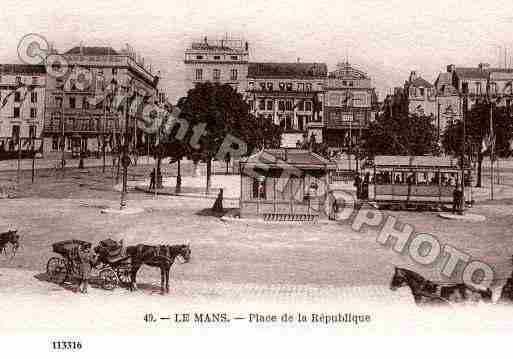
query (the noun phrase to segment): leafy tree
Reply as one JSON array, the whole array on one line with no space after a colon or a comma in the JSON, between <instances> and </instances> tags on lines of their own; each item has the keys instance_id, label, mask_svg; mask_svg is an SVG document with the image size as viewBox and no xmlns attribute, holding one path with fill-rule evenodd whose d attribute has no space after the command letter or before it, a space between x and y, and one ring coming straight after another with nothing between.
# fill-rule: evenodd
<instances>
[{"instance_id":1,"label":"leafy tree","mask_svg":"<svg viewBox=\"0 0 513 359\"><path fill-rule=\"evenodd\" d=\"M478 101L465 116L465 145L467 158L471 156L477 156L477 176L476 187L481 187L482 183L482 162L485 155L490 155L491 151L491 145L485 150L482 149L482 144L489 138L490 132L490 103L483 101ZM511 155L510 144L513 137L513 118L507 108L492 105L493 111L493 130L495 137L495 154L502 157L507 157ZM454 121L449 123L443 133L442 138L442 145L445 152L456 156L461 155L463 147L463 121Z\"/></svg>"},{"instance_id":2,"label":"leafy tree","mask_svg":"<svg viewBox=\"0 0 513 359\"><path fill-rule=\"evenodd\" d=\"M199 141L199 149L190 149L190 158L205 160L207 167L207 176L206 191L210 192L211 174L211 161L216 155L227 135L232 135L246 144L248 153L262 146L275 144L277 140L277 135L282 133L268 120L256 119L250 113L250 109L240 93L234 90L229 84L206 83L198 84L192 89L188 91L187 97L180 99L178 105L181 111L180 116L187 121L191 129L197 126L205 126L205 131Z\"/></svg>"},{"instance_id":3,"label":"leafy tree","mask_svg":"<svg viewBox=\"0 0 513 359\"><path fill-rule=\"evenodd\" d=\"M385 107L383 112L377 116L376 121L370 123L368 130L363 134L361 144L362 149L367 155L372 157L376 155L409 155L418 156L438 153L437 135L437 130L433 123L433 117L414 114L409 113L407 99L402 95L390 97L385 100Z\"/></svg>"}]
</instances>

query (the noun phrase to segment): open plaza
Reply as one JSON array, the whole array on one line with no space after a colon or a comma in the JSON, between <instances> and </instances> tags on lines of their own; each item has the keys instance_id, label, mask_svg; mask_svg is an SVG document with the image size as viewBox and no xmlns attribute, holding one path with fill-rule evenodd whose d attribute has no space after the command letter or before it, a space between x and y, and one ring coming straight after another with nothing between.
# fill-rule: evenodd
<instances>
[{"instance_id":1,"label":"open plaza","mask_svg":"<svg viewBox=\"0 0 513 359\"><path fill-rule=\"evenodd\" d=\"M2 321L3 329L15 327L59 329L62 324L53 310L76 316L73 325L82 328L107 328L128 319L135 327L144 325L142 318L148 311L172 311L227 311L244 315L252 304L277 312L299 308L312 308L312 312L326 312L327 308L333 308L335 314L342 310L366 312L373 308L390 320L403 320L400 313L396 319L387 309L399 307L408 322L416 309L408 288L390 292L389 285L396 266L411 269L434 281L452 280L441 275L443 260L431 266L418 265L410 257L376 241L376 231L369 227L357 232L345 223L324 221L294 224L236 220L227 222L211 211L218 189L225 188L224 209L238 208L240 175L225 174L225 163L215 163L211 196L204 196L205 169L200 166L200 177L193 177L192 162L182 162L182 190L181 196L149 193L135 188L147 188L154 160L141 158L136 166L129 167L128 208L141 208L142 213L125 215L101 213L104 208L119 208L120 193L115 170L109 165L102 171L101 162L90 161L84 170L69 166L64 173L41 161L33 184L29 169L23 170L19 184L15 172L6 164L0 175L2 183L12 186L10 198L1 199L0 222L3 230L17 229L21 237L21 246L15 257L0 255L0 296L7 309L6 316L17 317L15 321ZM145 244L190 244L192 252L191 262L184 264L176 263L171 267L170 295L159 296L159 274L157 269L143 266L137 279L140 291L131 292L121 287L109 292L93 285L88 296L79 296L72 286L53 284L46 276L46 262L53 256L51 244L62 240L77 239L95 244L107 238L124 241L125 245ZM475 205L466 212L484 216L487 220L479 222L442 219L433 211L389 211L404 224L411 225L416 233L430 233L440 241L492 266L498 280L494 284L494 300L512 270L513 236L513 162L501 161L500 184L495 184L494 201L490 200L488 170L485 162L484 188L473 188ZM177 166L163 161L164 188L174 188ZM133 308L119 317L110 307ZM355 192L351 182L341 186L346 190ZM456 268L455 278L461 277L461 268ZM95 319L85 313L96 310ZM489 327L494 328L497 323L490 318ZM75 312L79 302L82 314ZM414 320L427 320L417 315ZM380 329L369 324L374 331Z\"/></svg>"}]
</instances>

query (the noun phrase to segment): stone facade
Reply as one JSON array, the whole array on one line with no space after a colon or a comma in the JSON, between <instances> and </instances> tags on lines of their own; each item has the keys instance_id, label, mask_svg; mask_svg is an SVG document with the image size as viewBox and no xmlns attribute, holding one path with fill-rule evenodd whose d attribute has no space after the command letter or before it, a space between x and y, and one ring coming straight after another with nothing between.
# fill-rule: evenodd
<instances>
[{"instance_id":1,"label":"stone facade","mask_svg":"<svg viewBox=\"0 0 513 359\"><path fill-rule=\"evenodd\" d=\"M241 40L225 39L215 40L205 38L201 41L194 41L189 48L185 50L185 56L184 61L186 69L186 73L185 80L187 89L193 88L196 83L211 82L216 82L229 84L241 93L245 91L246 80L248 71L249 49L248 43Z\"/></svg>"},{"instance_id":2,"label":"stone facade","mask_svg":"<svg viewBox=\"0 0 513 359\"><path fill-rule=\"evenodd\" d=\"M337 149L343 149L348 150L357 145L360 134L368 128L369 122L374 120L377 111L378 103L376 94L371 79L367 74L346 62L338 64L336 70L330 73L325 80L324 113L324 120L323 137L328 146Z\"/></svg>"},{"instance_id":3,"label":"stone facade","mask_svg":"<svg viewBox=\"0 0 513 359\"><path fill-rule=\"evenodd\" d=\"M122 142L122 134L126 126L125 117L126 106L124 100L130 93L135 93L132 104L156 97L157 92L156 87L158 80L144 64L144 60L136 57L130 48L118 51L108 47L87 47L79 46L61 54L68 64L67 75L60 77L48 76L46 98L45 122L43 131L45 152L61 151L64 136L65 151L82 151L99 152L102 144L106 143L107 151L111 151ZM128 112L128 132L131 149L139 145L143 137L136 129L137 114L131 108ZM116 95L114 102L105 100L108 93L113 91Z\"/></svg>"},{"instance_id":4,"label":"stone facade","mask_svg":"<svg viewBox=\"0 0 513 359\"><path fill-rule=\"evenodd\" d=\"M44 117L46 83L47 79L45 67L40 65L2 64L0 70L0 152L11 151L18 151L20 145L22 151L30 150L33 145L36 150L40 150L41 142L41 134L43 129Z\"/></svg>"},{"instance_id":5,"label":"stone facade","mask_svg":"<svg viewBox=\"0 0 513 359\"><path fill-rule=\"evenodd\" d=\"M315 128L322 123L322 104L324 80L327 72L327 65L320 63L250 63L248 68L247 89L247 100L253 113L256 118L267 118L283 128L282 147L288 148L295 147L304 140L304 136L310 136L314 133L314 137L317 142L322 142L322 133Z\"/></svg>"}]
</instances>

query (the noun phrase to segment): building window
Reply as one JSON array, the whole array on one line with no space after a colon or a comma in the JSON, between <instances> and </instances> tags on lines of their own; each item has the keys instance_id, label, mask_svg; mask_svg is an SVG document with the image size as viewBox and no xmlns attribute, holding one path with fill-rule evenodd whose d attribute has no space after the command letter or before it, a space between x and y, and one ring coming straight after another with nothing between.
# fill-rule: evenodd
<instances>
[{"instance_id":1,"label":"building window","mask_svg":"<svg viewBox=\"0 0 513 359\"><path fill-rule=\"evenodd\" d=\"M354 85L353 81L349 81L349 85L348 83L349 87L353 87Z\"/></svg>"},{"instance_id":2,"label":"building window","mask_svg":"<svg viewBox=\"0 0 513 359\"><path fill-rule=\"evenodd\" d=\"M475 85L476 89L476 93L477 95L481 95L481 84L480 82L476 82Z\"/></svg>"},{"instance_id":3,"label":"building window","mask_svg":"<svg viewBox=\"0 0 513 359\"><path fill-rule=\"evenodd\" d=\"M234 60L238 60L238 56L231 56L231 59Z\"/></svg>"},{"instance_id":4,"label":"building window","mask_svg":"<svg viewBox=\"0 0 513 359\"><path fill-rule=\"evenodd\" d=\"M283 101L279 101L278 103L278 107L279 111L285 111L285 102Z\"/></svg>"},{"instance_id":5,"label":"building window","mask_svg":"<svg viewBox=\"0 0 513 359\"><path fill-rule=\"evenodd\" d=\"M305 110L308 111L312 111L312 105L311 101L305 101Z\"/></svg>"},{"instance_id":6,"label":"building window","mask_svg":"<svg viewBox=\"0 0 513 359\"><path fill-rule=\"evenodd\" d=\"M33 119L37 117L37 109L35 108L30 108L30 119L31 117Z\"/></svg>"},{"instance_id":7,"label":"building window","mask_svg":"<svg viewBox=\"0 0 513 359\"><path fill-rule=\"evenodd\" d=\"M298 91L304 91L304 83L298 83L297 86Z\"/></svg>"},{"instance_id":8,"label":"building window","mask_svg":"<svg viewBox=\"0 0 513 359\"><path fill-rule=\"evenodd\" d=\"M300 101L297 106L298 111L304 111L305 105L304 107L305 102L304 101Z\"/></svg>"},{"instance_id":9,"label":"building window","mask_svg":"<svg viewBox=\"0 0 513 359\"><path fill-rule=\"evenodd\" d=\"M203 59L203 56L201 55L196 55L196 59L201 60Z\"/></svg>"},{"instance_id":10,"label":"building window","mask_svg":"<svg viewBox=\"0 0 513 359\"><path fill-rule=\"evenodd\" d=\"M112 75L117 75L117 70L119 69L115 68L112 68Z\"/></svg>"},{"instance_id":11,"label":"building window","mask_svg":"<svg viewBox=\"0 0 513 359\"><path fill-rule=\"evenodd\" d=\"M34 125L30 125L29 128L29 138L35 138L36 136L36 126Z\"/></svg>"},{"instance_id":12,"label":"building window","mask_svg":"<svg viewBox=\"0 0 513 359\"><path fill-rule=\"evenodd\" d=\"M268 91L272 91L273 89L273 83L271 82L267 82L267 89Z\"/></svg>"},{"instance_id":13,"label":"building window","mask_svg":"<svg viewBox=\"0 0 513 359\"><path fill-rule=\"evenodd\" d=\"M265 100L259 100L259 110L265 110Z\"/></svg>"},{"instance_id":14,"label":"building window","mask_svg":"<svg viewBox=\"0 0 513 359\"><path fill-rule=\"evenodd\" d=\"M288 129L292 129L292 120L290 115L286 115L285 118L285 127L286 131Z\"/></svg>"},{"instance_id":15,"label":"building window","mask_svg":"<svg viewBox=\"0 0 513 359\"><path fill-rule=\"evenodd\" d=\"M213 72L213 80L215 81L219 81L221 77L221 70L217 69L214 69Z\"/></svg>"},{"instance_id":16,"label":"building window","mask_svg":"<svg viewBox=\"0 0 513 359\"><path fill-rule=\"evenodd\" d=\"M279 83L279 87L281 91L285 90L285 83L281 82Z\"/></svg>"},{"instance_id":17,"label":"building window","mask_svg":"<svg viewBox=\"0 0 513 359\"><path fill-rule=\"evenodd\" d=\"M286 106L286 110L288 111L292 111L293 108L292 101L287 100L285 106Z\"/></svg>"},{"instance_id":18,"label":"building window","mask_svg":"<svg viewBox=\"0 0 513 359\"><path fill-rule=\"evenodd\" d=\"M14 97L14 101L16 102L20 102L21 100L21 93L17 91L16 91L14 95L15 95Z\"/></svg>"},{"instance_id":19,"label":"building window","mask_svg":"<svg viewBox=\"0 0 513 359\"><path fill-rule=\"evenodd\" d=\"M262 176L253 179L253 198L262 199L266 199L266 178Z\"/></svg>"},{"instance_id":20,"label":"building window","mask_svg":"<svg viewBox=\"0 0 513 359\"><path fill-rule=\"evenodd\" d=\"M267 103L267 110L273 110L273 102L272 100L268 100Z\"/></svg>"},{"instance_id":21,"label":"building window","mask_svg":"<svg viewBox=\"0 0 513 359\"><path fill-rule=\"evenodd\" d=\"M201 81L203 77L203 69L196 69L195 72L195 78L197 81Z\"/></svg>"},{"instance_id":22,"label":"building window","mask_svg":"<svg viewBox=\"0 0 513 359\"><path fill-rule=\"evenodd\" d=\"M63 104L63 100L62 97L56 97L55 99L55 103L57 107L62 108Z\"/></svg>"},{"instance_id":23,"label":"building window","mask_svg":"<svg viewBox=\"0 0 513 359\"><path fill-rule=\"evenodd\" d=\"M89 109L89 102L87 97L83 97L82 106L83 109Z\"/></svg>"},{"instance_id":24,"label":"building window","mask_svg":"<svg viewBox=\"0 0 513 359\"><path fill-rule=\"evenodd\" d=\"M238 70L236 69L232 69L231 72L231 80L237 80L238 78Z\"/></svg>"},{"instance_id":25,"label":"building window","mask_svg":"<svg viewBox=\"0 0 513 359\"><path fill-rule=\"evenodd\" d=\"M469 83L465 82L463 83L462 84L462 91L464 94L468 94L468 84Z\"/></svg>"},{"instance_id":26,"label":"building window","mask_svg":"<svg viewBox=\"0 0 513 359\"><path fill-rule=\"evenodd\" d=\"M37 92L32 91L31 94L31 103L37 103Z\"/></svg>"},{"instance_id":27,"label":"building window","mask_svg":"<svg viewBox=\"0 0 513 359\"><path fill-rule=\"evenodd\" d=\"M52 138L52 150L56 151L57 150L59 149L59 137L55 136L53 137Z\"/></svg>"},{"instance_id":28,"label":"building window","mask_svg":"<svg viewBox=\"0 0 513 359\"><path fill-rule=\"evenodd\" d=\"M21 76L16 76L16 84L21 84L22 83Z\"/></svg>"},{"instance_id":29,"label":"building window","mask_svg":"<svg viewBox=\"0 0 513 359\"><path fill-rule=\"evenodd\" d=\"M286 86L287 91L292 91L293 89L293 84L291 83L287 83Z\"/></svg>"},{"instance_id":30,"label":"building window","mask_svg":"<svg viewBox=\"0 0 513 359\"><path fill-rule=\"evenodd\" d=\"M254 84L256 83L252 82L249 82L248 85L250 90L253 90L254 88Z\"/></svg>"},{"instance_id":31,"label":"building window","mask_svg":"<svg viewBox=\"0 0 513 359\"><path fill-rule=\"evenodd\" d=\"M12 128L12 135L11 137L12 139L17 141L19 139L20 135L20 129L19 125L13 125Z\"/></svg>"},{"instance_id":32,"label":"building window","mask_svg":"<svg viewBox=\"0 0 513 359\"><path fill-rule=\"evenodd\" d=\"M38 77L32 77L32 84L35 85L38 83Z\"/></svg>"},{"instance_id":33,"label":"building window","mask_svg":"<svg viewBox=\"0 0 513 359\"><path fill-rule=\"evenodd\" d=\"M13 112L13 117L15 118L19 118L20 116L20 108L18 107L14 107Z\"/></svg>"},{"instance_id":34,"label":"building window","mask_svg":"<svg viewBox=\"0 0 513 359\"><path fill-rule=\"evenodd\" d=\"M99 76L103 76L104 72L103 73L103 69L98 69L98 74Z\"/></svg>"},{"instance_id":35,"label":"building window","mask_svg":"<svg viewBox=\"0 0 513 359\"><path fill-rule=\"evenodd\" d=\"M342 116L342 121L348 123L353 121L353 114L351 113L343 113Z\"/></svg>"},{"instance_id":36,"label":"building window","mask_svg":"<svg viewBox=\"0 0 513 359\"><path fill-rule=\"evenodd\" d=\"M264 82L260 82L259 85L261 90L264 91L266 90L266 83Z\"/></svg>"},{"instance_id":37,"label":"building window","mask_svg":"<svg viewBox=\"0 0 513 359\"><path fill-rule=\"evenodd\" d=\"M69 100L69 106L71 109L75 109L76 107L76 101L75 97L70 97Z\"/></svg>"},{"instance_id":38,"label":"building window","mask_svg":"<svg viewBox=\"0 0 513 359\"><path fill-rule=\"evenodd\" d=\"M342 81L342 86L347 86L347 81L345 80Z\"/></svg>"},{"instance_id":39,"label":"building window","mask_svg":"<svg viewBox=\"0 0 513 359\"><path fill-rule=\"evenodd\" d=\"M254 108L254 102L253 100L249 100L248 103L248 105L251 111L252 110L253 112Z\"/></svg>"},{"instance_id":40,"label":"building window","mask_svg":"<svg viewBox=\"0 0 513 359\"><path fill-rule=\"evenodd\" d=\"M424 88L420 88L419 91L421 97L424 97Z\"/></svg>"},{"instance_id":41,"label":"building window","mask_svg":"<svg viewBox=\"0 0 513 359\"><path fill-rule=\"evenodd\" d=\"M214 60L220 60L221 58L219 55L215 55L214 58Z\"/></svg>"}]
</instances>

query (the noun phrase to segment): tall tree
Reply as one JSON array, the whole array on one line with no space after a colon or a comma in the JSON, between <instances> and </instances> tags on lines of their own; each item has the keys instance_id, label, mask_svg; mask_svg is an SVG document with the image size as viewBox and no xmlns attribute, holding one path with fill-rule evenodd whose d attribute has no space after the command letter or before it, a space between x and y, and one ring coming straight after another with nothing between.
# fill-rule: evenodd
<instances>
[{"instance_id":1,"label":"tall tree","mask_svg":"<svg viewBox=\"0 0 513 359\"><path fill-rule=\"evenodd\" d=\"M199 149L190 149L191 157L197 157L206 162L207 171L206 192L210 192L211 176L211 164L227 135L234 136L246 144L248 152L255 148L260 146L260 142L274 142L278 132L270 121L256 121L250 113L250 108L241 95L228 84L207 83L197 84L194 89L189 90L187 96L179 101L180 117L187 121L191 129L197 126L205 126L205 131L199 139Z\"/></svg>"},{"instance_id":2,"label":"tall tree","mask_svg":"<svg viewBox=\"0 0 513 359\"><path fill-rule=\"evenodd\" d=\"M482 187L482 164L484 156L491 154L491 146L489 145L490 135L490 108L492 105L493 111L493 129L495 140L495 155L502 157L507 157L511 155L510 144L513 138L513 118L506 107L499 107L486 101L478 101L467 113L465 120L465 145L467 158L470 156L477 158L477 174L476 187ZM450 121L442 135L442 145L445 152L452 155L461 156L463 149L463 121Z\"/></svg>"},{"instance_id":3,"label":"tall tree","mask_svg":"<svg viewBox=\"0 0 513 359\"><path fill-rule=\"evenodd\" d=\"M371 122L368 129L363 135L361 146L364 152L368 155L372 157L376 155L410 155L419 156L423 155L434 154L438 152L438 147L436 135L437 131L433 123L433 117L414 114L410 114L408 108L408 103L404 95L398 95L386 99L384 105L384 109L381 114L377 115L376 121Z\"/></svg>"}]
</instances>

